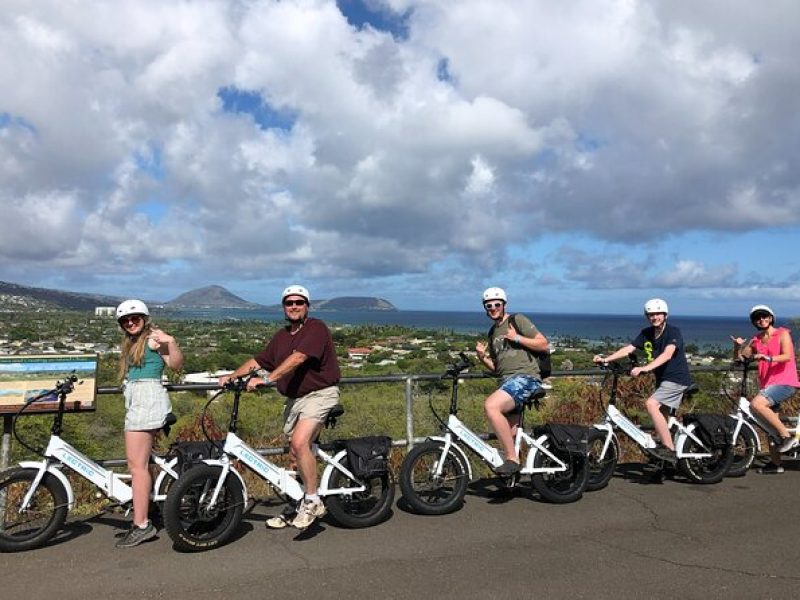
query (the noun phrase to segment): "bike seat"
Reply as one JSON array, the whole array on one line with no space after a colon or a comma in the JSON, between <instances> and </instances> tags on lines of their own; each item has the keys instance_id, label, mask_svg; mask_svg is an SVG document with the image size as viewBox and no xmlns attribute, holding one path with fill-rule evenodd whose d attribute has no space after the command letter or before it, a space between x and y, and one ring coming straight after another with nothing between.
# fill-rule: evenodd
<instances>
[{"instance_id":1,"label":"bike seat","mask_svg":"<svg viewBox=\"0 0 800 600\"><path fill-rule=\"evenodd\" d=\"M331 409L326 418L324 424L325 428L331 428L335 427L337 418L343 415L345 411L343 405L337 404Z\"/></svg>"},{"instance_id":2,"label":"bike seat","mask_svg":"<svg viewBox=\"0 0 800 600\"><path fill-rule=\"evenodd\" d=\"M686 400L696 393L700 391L698 384L693 383L683 391L683 396Z\"/></svg>"},{"instance_id":3,"label":"bike seat","mask_svg":"<svg viewBox=\"0 0 800 600\"><path fill-rule=\"evenodd\" d=\"M527 398L519 408L515 408L507 413L507 415L521 414L526 409L530 409L535 406L538 410L539 401L547 395L547 389L539 388Z\"/></svg>"},{"instance_id":4,"label":"bike seat","mask_svg":"<svg viewBox=\"0 0 800 600\"><path fill-rule=\"evenodd\" d=\"M170 411L166 416L164 425L161 428L165 436L169 436L171 428L171 426L177 422L177 418L175 414Z\"/></svg>"}]
</instances>

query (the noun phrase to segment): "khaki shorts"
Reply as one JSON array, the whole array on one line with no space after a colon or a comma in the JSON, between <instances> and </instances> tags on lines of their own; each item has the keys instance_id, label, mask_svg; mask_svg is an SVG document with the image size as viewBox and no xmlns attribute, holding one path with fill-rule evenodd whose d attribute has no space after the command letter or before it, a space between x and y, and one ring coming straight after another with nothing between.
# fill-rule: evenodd
<instances>
[{"instance_id":1,"label":"khaki shorts","mask_svg":"<svg viewBox=\"0 0 800 600\"><path fill-rule=\"evenodd\" d=\"M164 425L168 413L172 411L170 399L160 380L143 379L125 382L123 393L126 408L125 423L125 431L150 431L159 429Z\"/></svg>"},{"instance_id":2,"label":"khaki shorts","mask_svg":"<svg viewBox=\"0 0 800 600\"><path fill-rule=\"evenodd\" d=\"M299 419L311 419L323 423L332 408L339 403L340 392L338 386L331 386L315 391L296 399L287 399L284 414L285 424L283 430L285 434L290 435Z\"/></svg>"}]
</instances>

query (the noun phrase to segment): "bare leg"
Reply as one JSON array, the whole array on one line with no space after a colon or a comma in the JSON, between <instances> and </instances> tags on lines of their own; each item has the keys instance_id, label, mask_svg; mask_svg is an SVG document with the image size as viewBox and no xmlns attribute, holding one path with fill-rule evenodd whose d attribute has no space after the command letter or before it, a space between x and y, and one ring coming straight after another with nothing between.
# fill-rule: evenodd
<instances>
[{"instance_id":1,"label":"bare leg","mask_svg":"<svg viewBox=\"0 0 800 600\"><path fill-rule=\"evenodd\" d=\"M145 525L148 520L148 512L152 480L148 465L153 443L154 431L125 431L126 454L129 471L132 477L131 481L133 498L133 524L139 526Z\"/></svg>"},{"instance_id":2,"label":"bare leg","mask_svg":"<svg viewBox=\"0 0 800 600\"><path fill-rule=\"evenodd\" d=\"M320 422L313 419L299 419L295 427L290 442L290 452L297 465L297 469L303 481L305 494L308 495L317 493L318 480L316 459L311 450L311 443L317 436L322 426Z\"/></svg>"},{"instance_id":3,"label":"bare leg","mask_svg":"<svg viewBox=\"0 0 800 600\"><path fill-rule=\"evenodd\" d=\"M770 408L770 401L759 393L751 402L751 407L753 411L770 425L779 435L782 439L789 436L787 428L782 423L778 414Z\"/></svg>"},{"instance_id":4,"label":"bare leg","mask_svg":"<svg viewBox=\"0 0 800 600\"><path fill-rule=\"evenodd\" d=\"M646 399L646 408L652 420L657 436L665 447L674 451L674 445L671 438L666 419L661 411L662 404L653 397Z\"/></svg>"},{"instance_id":5,"label":"bare leg","mask_svg":"<svg viewBox=\"0 0 800 600\"><path fill-rule=\"evenodd\" d=\"M519 462L514 446L513 433L516 422L506 417L506 413L514 409L514 401L508 393L502 390L496 390L486 399L484 407L488 422L494 431L500 443L506 458L514 462Z\"/></svg>"}]
</instances>

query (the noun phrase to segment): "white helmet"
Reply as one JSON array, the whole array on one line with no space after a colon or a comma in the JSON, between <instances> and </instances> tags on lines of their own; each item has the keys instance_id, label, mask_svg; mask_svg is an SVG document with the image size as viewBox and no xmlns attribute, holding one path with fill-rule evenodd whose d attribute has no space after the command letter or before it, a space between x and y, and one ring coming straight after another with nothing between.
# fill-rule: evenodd
<instances>
[{"instance_id":1,"label":"white helmet","mask_svg":"<svg viewBox=\"0 0 800 600\"><path fill-rule=\"evenodd\" d=\"M775 321L775 315L771 308L767 305L759 304L761 305L756 305L751 308L749 314L751 321L752 321L755 314L760 313L768 313Z\"/></svg>"},{"instance_id":2,"label":"white helmet","mask_svg":"<svg viewBox=\"0 0 800 600\"><path fill-rule=\"evenodd\" d=\"M116 317L118 321L125 316L134 315L138 315L149 316L149 311L145 303L140 300L134 299L130 299L122 302L116 309Z\"/></svg>"},{"instance_id":3,"label":"white helmet","mask_svg":"<svg viewBox=\"0 0 800 600\"><path fill-rule=\"evenodd\" d=\"M303 297L306 301L306 302L310 304L310 295L308 291L305 287L298 285L291 285L284 289L281 298L281 303L286 297L295 295Z\"/></svg>"},{"instance_id":4,"label":"white helmet","mask_svg":"<svg viewBox=\"0 0 800 600\"><path fill-rule=\"evenodd\" d=\"M507 297L506 293L502 288L496 287L489 287L483 292L482 299L484 303L491 300L500 300L507 304Z\"/></svg>"},{"instance_id":5,"label":"white helmet","mask_svg":"<svg viewBox=\"0 0 800 600\"><path fill-rule=\"evenodd\" d=\"M644 314L646 315L654 313L661 313L668 314L669 312L667 303L663 300L658 298L654 298L647 301L644 306Z\"/></svg>"}]
</instances>

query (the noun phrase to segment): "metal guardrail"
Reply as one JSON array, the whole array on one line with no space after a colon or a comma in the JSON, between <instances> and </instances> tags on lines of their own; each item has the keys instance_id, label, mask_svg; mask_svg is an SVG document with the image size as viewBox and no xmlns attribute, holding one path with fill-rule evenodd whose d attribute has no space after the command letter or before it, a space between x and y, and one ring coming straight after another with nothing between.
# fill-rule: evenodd
<instances>
[{"instance_id":1,"label":"metal guardrail","mask_svg":"<svg viewBox=\"0 0 800 600\"><path fill-rule=\"evenodd\" d=\"M392 441L394 446L405 446L410 449L413 444L423 440L415 438L413 421L414 413L414 400L413 387L415 382L440 380L442 376L434 374L407 374L403 375L395 375L342 378L340 385L358 385L372 383L404 383L406 439ZM13 415L4 415L2 443L0 447L0 470L7 469L11 453L11 428ZM167 391L214 391L220 388L214 384L178 383L180 384L165 384ZM601 376L605 373L597 368L567 371L553 371L551 378ZM704 372L729 372L730 366L697 366L690 369L693 373ZM286 453L288 447L269 447L256 450L263 455L276 455ZM122 387L97 387L97 395L122 394ZM108 467L126 465L126 459L109 459L97 462ZM463 379L478 379L493 378L485 373L462 373L459 377ZM488 439L492 434L486 433L481 436Z\"/></svg>"}]
</instances>

